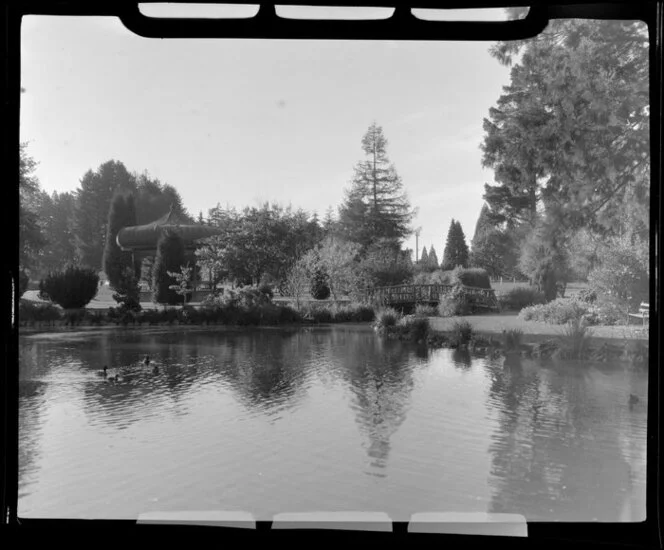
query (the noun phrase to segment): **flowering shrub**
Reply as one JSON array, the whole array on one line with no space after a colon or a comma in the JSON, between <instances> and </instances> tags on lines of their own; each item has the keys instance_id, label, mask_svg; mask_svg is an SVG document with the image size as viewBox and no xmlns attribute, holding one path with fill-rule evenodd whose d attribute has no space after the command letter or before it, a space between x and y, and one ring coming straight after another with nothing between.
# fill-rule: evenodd
<instances>
[{"instance_id":1,"label":"flowering shrub","mask_svg":"<svg viewBox=\"0 0 664 550\"><path fill-rule=\"evenodd\" d=\"M626 320L625 313L617 303L607 300L600 300L591 304L577 298L559 298L546 304L540 304L524 308L519 314L519 318L528 321L538 321L553 324L562 325L570 322L583 320L586 325L614 325L623 324Z\"/></svg>"}]
</instances>

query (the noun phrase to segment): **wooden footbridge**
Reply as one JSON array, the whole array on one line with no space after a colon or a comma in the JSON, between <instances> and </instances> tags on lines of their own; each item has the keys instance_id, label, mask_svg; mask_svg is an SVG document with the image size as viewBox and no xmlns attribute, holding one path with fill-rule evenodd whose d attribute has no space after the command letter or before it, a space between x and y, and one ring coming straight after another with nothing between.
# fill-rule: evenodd
<instances>
[{"instance_id":1,"label":"wooden footbridge","mask_svg":"<svg viewBox=\"0 0 664 550\"><path fill-rule=\"evenodd\" d=\"M440 284L412 284L410 285L402 285L377 287L368 291L369 298L387 306L414 306L418 304L436 305L440 302L440 297L452 291L455 287L454 285ZM463 290L469 295L472 305L476 307L491 310L498 310L498 305L495 290L462 285Z\"/></svg>"}]
</instances>

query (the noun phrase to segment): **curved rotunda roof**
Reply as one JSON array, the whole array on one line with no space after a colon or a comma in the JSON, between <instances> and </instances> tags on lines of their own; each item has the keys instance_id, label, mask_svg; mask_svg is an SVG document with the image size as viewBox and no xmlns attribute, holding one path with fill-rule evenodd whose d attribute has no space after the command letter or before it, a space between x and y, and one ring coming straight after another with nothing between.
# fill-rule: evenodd
<instances>
[{"instance_id":1,"label":"curved rotunda roof","mask_svg":"<svg viewBox=\"0 0 664 550\"><path fill-rule=\"evenodd\" d=\"M213 227L188 223L170 209L169 213L146 225L124 227L119 231L116 240L119 247L124 250L156 250L158 240L165 230L170 229L176 230L182 237L186 247L193 247L195 241L208 237L221 234L221 230Z\"/></svg>"}]
</instances>

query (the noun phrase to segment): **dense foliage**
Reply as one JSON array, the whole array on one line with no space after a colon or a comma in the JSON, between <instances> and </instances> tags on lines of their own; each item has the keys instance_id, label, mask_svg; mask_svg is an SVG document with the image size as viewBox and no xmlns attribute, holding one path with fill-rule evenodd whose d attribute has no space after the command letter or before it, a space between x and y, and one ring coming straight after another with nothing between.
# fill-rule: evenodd
<instances>
[{"instance_id":1,"label":"dense foliage","mask_svg":"<svg viewBox=\"0 0 664 550\"><path fill-rule=\"evenodd\" d=\"M124 272L128 269L135 271L131 252L121 250L117 242L117 235L120 230L125 227L136 225L136 215L133 195L119 192L113 197L108 216L108 223L106 233L106 242L103 259L103 268L107 279L114 290L126 279Z\"/></svg>"},{"instance_id":2,"label":"dense foliage","mask_svg":"<svg viewBox=\"0 0 664 550\"><path fill-rule=\"evenodd\" d=\"M329 279L324 270L319 267L314 272L311 279L310 293L313 298L317 300L326 300L330 295L330 288L328 282Z\"/></svg>"},{"instance_id":3,"label":"dense foliage","mask_svg":"<svg viewBox=\"0 0 664 550\"><path fill-rule=\"evenodd\" d=\"M624 236L612 239L608 247L601 250L599 254L599 266L592 270L588 278L589 285L596 294L601 294L612 299L625 311L637 311L640 303L649 301L649 251L637 237Z\"/></svg>"},{"instance_id":4,"label":"dense foliage","mask_svg":"<svg viewBox=\"0 0 664 550\"><path fill-rule=\"evenodd\" d=\"M30 272L36 269L38 265L38 258L48 241L40 224L38 211L40 191L39 183L34 174L36 163L27 153L27 144L20 144L19 191L20 200L18 216L19 220L19 264L22 269Z\"/></svg>"},{"instance_id":5,"label":"dense foliage","mask_svg":"<svg viewBox=\"0 0 664 550\"><path fill-rule=\"evenodd\" d=\"M521 258L519 266L550 300L556 297L555 289L572 276L589 277L592 271L600 268L600 254L620 254L610 240L633 231L635 240L647 244L649 217L649 162L648 36L645 24L637 21L600 21L576 19L552 21L545 31L533 39L498 43L491 52L502 63L512 66L510 82L484 121L483 165L494 170L494 184L486 184L484 197L488 205L474 248L473 264L485 266L495 277L502 269L488 242L486 225L511 238L505 241ZM494 236L494 246L499 249L500 239Z\"/></svg>"},{"instance_id":6,"label":"dense foliage","mask_svg":"<svg viewBox=\"0 0 664 550\"><path fill-rule=\"evenodd\" d=\"M120 274L116 279L114 288L113 299L120 304L122 309L136 311L141 310L140 299L140 291L137 278L131 266L125 266Z\"/></svg>"},{"instance_id":7,"label":"dense foliage","mask_svg":"<svg viewBox=\"0 0 664 550\"><path fill-rule=\"evenodd\" d=\"M497 297L500 308L505 311L520 311L524 308L534 305L542 304L546 302L544 294L538 291L536 287L517 287L501 294Z\"/></svg>"},{"instance_id":8,"label":"dense foliage","mask_svg":"<svg viewBox=\"0 0 664 550\"><path fill-rule=\"evenodd\" d=\"M167 272L179 272L181 267L185 262L185 254L184 245L181 237L176 231L170 230L162 232L157 245L157 253L153 269L153 301L157 303L173 305L183 302L175 290L170 287L176 282Z\"/></svg>"}]
</instances>

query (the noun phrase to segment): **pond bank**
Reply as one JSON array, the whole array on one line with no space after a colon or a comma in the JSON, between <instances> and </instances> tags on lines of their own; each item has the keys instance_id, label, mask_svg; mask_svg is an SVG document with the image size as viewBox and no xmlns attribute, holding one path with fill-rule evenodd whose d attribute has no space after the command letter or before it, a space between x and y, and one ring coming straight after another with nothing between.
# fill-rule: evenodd
<instances>
[{"instance_id":1,"label":"pond bank","mask_svg":"<svg viewBox=\"0 0 664 550\"><path fill-rule=\"evenodd\" d=\"M523 331L523 340L532 343L537 343L560 336L564 326L532 321L524 321L518 318L517 313L504 313L500 314L459 316L447 318L429 317L431 331L444 333L451 331L456 322L466 321L472 325L475 334L488 337L500 335L505 331L517 329ZM607 342L612 342L628 340L635 340L647 343L648 339L648 331L639 325L632 326L593 326L589 327L591 341L601 344Z\"/></svg>"},{"instance_id":2,"label":"pond bank","mask_svg":"<svg viewBox=\"0 0 664 550\"><path fill-rule=\"evenodd\" d=\"M603 326L589 327L587 335L573 331L569 334L564 334L565 326L520 320L514 313L482 316L469 316L450 318L429 318L429 331L427 342L429 347L441 347L464 348L470 351L488 352L494 355L518 355L525 357L579 359L603 362L611 360L625 360L634 365L648 365L648 333L640 327L614 326ZM455 329L455 323L468 322L470 327Z\"/></svg>"}]
</instances>

